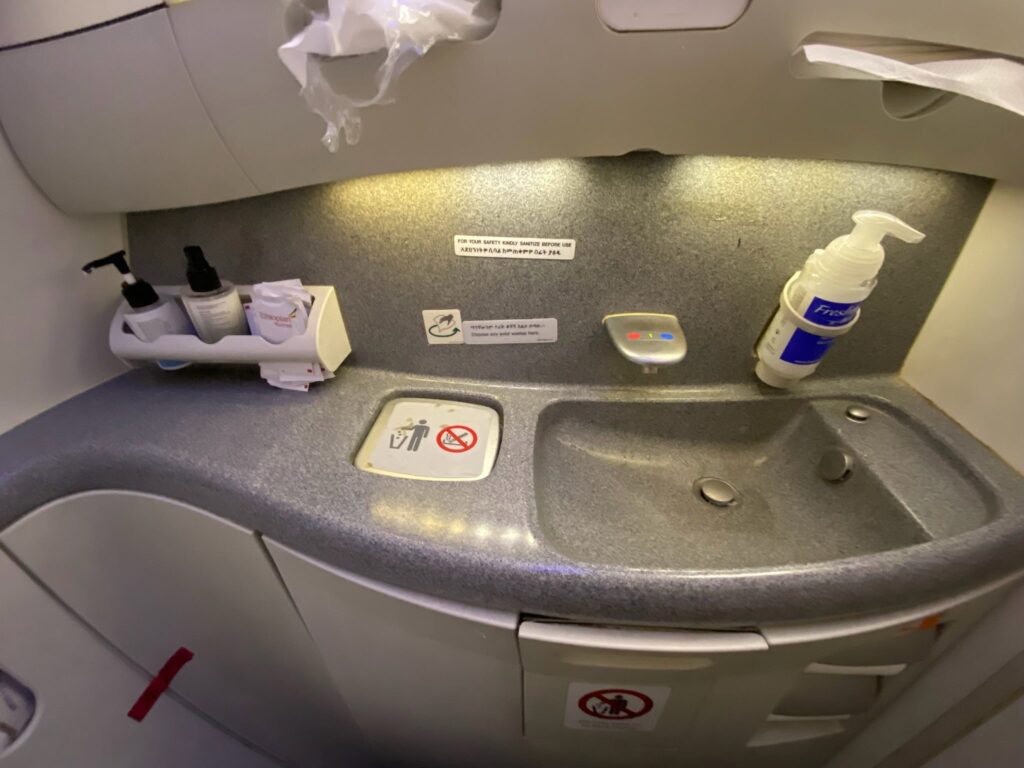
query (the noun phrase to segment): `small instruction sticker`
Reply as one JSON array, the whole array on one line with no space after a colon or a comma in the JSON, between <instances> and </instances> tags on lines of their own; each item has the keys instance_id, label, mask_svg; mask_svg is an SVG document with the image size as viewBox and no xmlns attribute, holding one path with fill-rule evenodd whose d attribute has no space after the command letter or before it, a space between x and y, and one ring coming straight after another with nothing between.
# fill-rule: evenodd
<instances>
[{"instance_id":1,"label":"small instruction sticker","mask_svg":"<svg viewBox=\"0 0 1024 768\"><path fill-rule=\"evenodd\" d=\"M492 344L516 344L547 343L557 341L558 331L558 323L556 318L540 318L538 319L514 319L465 321L462 325L465 344L475 345Z\"/></svg>"},{"instance_id":2,"label":"small instruction sticker","mask_svg":"<svg viewBox=\"0 0 1024 768\"><path fill-rule=\"evenodd\" d=\"M575 257L576 239L561 239L454 235L454 255L480 257L555 260L570 260Z\"/></svg>"},{"instance_id":3,"label":"small instruction sticker","mask_svg":"<svg viewBox=\"0 0 1024 768\"><path fill-rule=\"evenodd\" d=\"M464 344L463 337L461 313L458 309L442 309L438 310L422 310L424 328L428 344Z\"/></svg>"},{"instance_id":4,"label":"small instruction sticker","mask_svg":"<svg viewBox=\"0 0 1024 768\"><path fill-rule=\"evenodd\" d=\"M571 729L605 731L653 731L667 702L671 689L665 686L622 686L581 682L572 682L568 688L565 709L565 726Z\"/></svg>"}]
</instances>

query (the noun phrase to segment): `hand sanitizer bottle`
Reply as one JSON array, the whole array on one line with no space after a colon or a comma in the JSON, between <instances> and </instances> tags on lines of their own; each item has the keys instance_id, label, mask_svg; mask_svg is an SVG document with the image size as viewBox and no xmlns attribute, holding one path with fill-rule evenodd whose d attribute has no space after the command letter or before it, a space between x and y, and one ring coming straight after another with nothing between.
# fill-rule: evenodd
<instances>
[{"instance_id":1,"label":"hand sanitizer bottle","mask_svg":"<svg viewBox=\"0 0 1024 768\"><path fill-rule=\"evenodd\" d=\"M889 234L909 243L919 242L925 235L890 214L876 211L863 210L852 214L856 225L850 234L836 238L824 249L813 251L803 268L786 286L778 310L759 341L756 350L759 359L754 372L763 383L785 389L813 372L838 335L847 331L857 319L860 305L874 289L885 255L880 241Z\"/></svg>"}]
</instances>

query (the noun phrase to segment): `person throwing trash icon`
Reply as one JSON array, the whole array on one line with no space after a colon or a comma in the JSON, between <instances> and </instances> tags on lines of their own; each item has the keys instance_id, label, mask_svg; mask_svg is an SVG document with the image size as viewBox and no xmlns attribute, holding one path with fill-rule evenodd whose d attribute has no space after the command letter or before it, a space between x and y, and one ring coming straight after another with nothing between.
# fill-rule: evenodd
<instances>
[{"instance_id":1,"label":"person throwing trash icon","mask_svg":"<svg viewBox=\"0 0 1024 768\"><path fill-rule=\"evenodd\" d=\"M429 435L430 429L425 419L422 419L410 429L410 439L407 448L409 452L417 452L423 439Z\"/></svg>"}]
</instances>

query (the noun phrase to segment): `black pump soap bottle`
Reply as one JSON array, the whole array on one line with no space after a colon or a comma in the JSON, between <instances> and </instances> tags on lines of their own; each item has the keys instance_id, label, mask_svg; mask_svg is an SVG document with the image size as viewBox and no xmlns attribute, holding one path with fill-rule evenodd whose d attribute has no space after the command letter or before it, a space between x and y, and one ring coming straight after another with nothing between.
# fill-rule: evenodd
<instances>
[{"instance_id":1,"label":"black pump soap bottle","mask_svg":"<svg viewBox=\"0 0 1024 768\"><path fill-rule=\"evenodd\" d=\"M173 297L161 298L151 284L134 276L128 267L125 251L122 250L87 263L81 269L86 273L91 273L94 269L105 266L113 266L122 274L121 292L132 311L123 313L124 321L141 341L151 342L166 334L193 334L192 326ZM188 366L186 361L160 360L157 364L168 371Z\"/></svg>"},{"instance_id":2,"label":"black pump soap bottle","mask_svg":"<svg viewBox=\"0 0 1024 768\"><path fill-rule=\"evenodd\" d=\"M221 280L216 270L208 263L200 246L189 245L183 248L187 262L186 276L190 290L182 296L183 303L199 336L204 342L213 343L228 335L247 335L248 327L238 291L231 283Z\"/></svg>"}]
</instances>

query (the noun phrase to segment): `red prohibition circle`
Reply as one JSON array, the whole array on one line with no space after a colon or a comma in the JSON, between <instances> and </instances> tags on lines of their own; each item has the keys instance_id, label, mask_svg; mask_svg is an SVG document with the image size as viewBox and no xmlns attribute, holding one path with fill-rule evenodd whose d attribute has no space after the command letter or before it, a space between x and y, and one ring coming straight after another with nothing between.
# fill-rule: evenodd
<instances>
[{"instance_id":1,"label":"red prohibition circle","mask_svg":"<svg viewBox=\"0 0 1024 768\"><path fill-rule=\"evenodd\" d=\"M468 451L474 447L478 440L477 434L472 428L461 425L452 425L444 428L439 431L436 437L436 443L442 450L452 453L463 453ZM447 444L444 441L446 437L450 437L451 442Z\"/></svg>"},{"instance_id":2,"label":"red prohibition circle","mask_svg":"<svg viewBox=\"0 0 1024 768\"><path fill-rule=\"evenodd\" d=\"M588 716L606 720L627 720L642 716L648 713L653 709L654 703L650 697L640 692L627 689L602 689L587 693L578 700L578 708ZM613 704L611 697L617 694L622 694L637 698L642 703L638 709L632 710L625 707L620 713L614 714L597 713L586 706L592 699L596 699L602 703L609 706Z\"/></svg>"}]
</instances>

